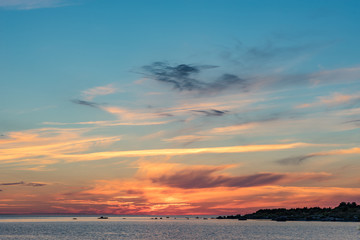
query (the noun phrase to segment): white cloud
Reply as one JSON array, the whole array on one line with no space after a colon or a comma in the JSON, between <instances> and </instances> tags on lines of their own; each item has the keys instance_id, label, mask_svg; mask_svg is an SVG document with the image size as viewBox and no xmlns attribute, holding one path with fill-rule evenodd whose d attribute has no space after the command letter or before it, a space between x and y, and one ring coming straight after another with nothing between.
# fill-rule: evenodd
<instances>
[{"instance_id":1,"label":"white cloud","mask_svg":"<svg viewBox=\"0 0 360 240\"><path fill-rule=\"evenodd\" d=\"M111 84L108 84L108 85L91 88L83 91L82 94L85 100L90 101L94 99L95 97L100 96L112 94L117 92L120 91Z\"/></svg>"}]
</instances>

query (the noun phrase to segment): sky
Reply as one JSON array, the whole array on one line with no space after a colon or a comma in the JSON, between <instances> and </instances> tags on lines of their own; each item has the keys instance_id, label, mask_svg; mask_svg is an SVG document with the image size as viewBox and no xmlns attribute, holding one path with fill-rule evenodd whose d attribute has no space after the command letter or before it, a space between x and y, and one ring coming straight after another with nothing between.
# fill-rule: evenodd
<instances>
[{"instance_id":1,"label":"sky","mask_svg":"<svg viewBox=\"0 0 360 240\"><path fill-rule=\"evenodd\" d=\"M35 214L46 213L159 215L202 214L220 215L252 212L260 208L301 207L335 207L342 201L360 203L360 48L360 2L356 0L331 0L327 1L289 0L262 1L258 0L145 0L123 1L93 0L0 0L0 214Z\"/></svg>"}]
</instances>

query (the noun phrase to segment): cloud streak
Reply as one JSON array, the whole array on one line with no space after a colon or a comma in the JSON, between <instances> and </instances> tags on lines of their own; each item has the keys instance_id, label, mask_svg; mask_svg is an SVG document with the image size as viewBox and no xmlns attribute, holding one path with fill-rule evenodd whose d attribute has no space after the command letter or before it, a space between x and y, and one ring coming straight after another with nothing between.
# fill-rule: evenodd
<instances>
[{"instance_id":1,"label":"cloud streak","mask_svg":"<svg viewBox=\"0 0 360 240\"><path fill-rule=\"evenodd\" d=\"M236 177L221 175L215 175L214 172L219 171L218 167L213 169L187 169L170 174L165 175L158 177L154 177L151 179L153 183L161 184L166 186L186 189L203 188L226 187L248 187L274 184L285 177L285 175L281 174L263 173L245 176Z\"/></svg>"},{"instance_id":2,"label":"cloud streak","mask_svg":"<svg viewBox=\"0 0 360 240\"><path fill-rule=\"evenodd\" d=\"M86 101L92 101L95 97L99 96L103 96L113 94L120 91L111 84L107 84L109 85L95 87L82 91L82 95Z\"/></svg>"},{"instance_id":3,"label":"cloud streak","mask_svg":"<svg viewBox=\"0 0 360 240\"><path fill-rule=\"evenodd\" d=\"M166 84L171 86L175 89L181 91L189 91L210 92L219 92L232 87L245 89L247 85L246 80L241 78L236 75L227 73L221 75L215 80L210 82L201 80L197 77L202 71L206 69L215 68L215 66L205 66L207 65L199 66L186 64L182 64L174 66L172 66L164 62L155 62L150 65L144 66L143 68L150 77L155 80Z\"/></svg>"},{"instance_id":4,"label":"cloud streak","mask_svg":"<svg viewBox=\"0 0 360 240\"><path fill-rule=\"evenodd\" d=\"M93 137L86 137L82 135L89 130L85 129L59 129L45 128L43 129L37 129L21 132L12 132L8 133L8 138L0 140L1 147L0 150L0 162L7 163L15 163L20 164L23 162L31 162L35 164L52 164L60 161L59 155L83 152L95 147L104 146L121 140L121 136L107 137L101 137L97 136Z\"/></svg>"},{"instance_id":5,"label":"cloud streak","mask_svg":"<svg viewBox=\"0 0 360 240\"><path fill-rule=\"evenodd\" d=\"M276 161L280 164L289 165L297 165L302 163L309 159L316 157L323 156L341 155L356 154L360 154L360 148L354 147L356 148L344 149L339 149L328 151L313 153L305 155L301 155L293 157L286 158Z\"/></svg>"},{"instance_id":6,"label":"cloud streak","mask_svg":"<svg viewBox=\"0 0 360 240\"><path fill-rule=\"evenodd\" d=\"M209 109L211 110L191 110L194 112L204 114L206 116L222 116L228 113L228 111L227 110L223 111L214 109Z\"/></svg>"},{"instance_id":7,"label":"cloud streak","mask_svg":"<svg viewBox=\"0 0 360 240\"><path fill-rule=\"evenodd\" d=\"M71 162L74 161L82 161L97 160L113 158L120 157L138 157L161 156L173 156L180 155L201 154L224 153L235 153L252 152L275 151L294 148L301 147L305 147L312 146L312 144L304 143L292 143L290 144L281 144L259 145L248 145L240 146L220 147L204 148L170 149L154 149L144 150L122 151L100 152L91 153L83 154L73 154L59 155L58 157L66 160Z\"/></svg>"},{"instance_id":8,"label":"cloud streak","mask_svg":"<svg viewBox=\"0 0 360 240\"><path fill-rule=\"evenodd\" d=\"M27 183L23 181L19 181L21 182L16 182L4 183L0 183L0 186L15 186L20 185L25 186L36 187L40 187L48 185L44 183L35 183L33 182Z\"/></svg>"},{"instance_id":9,"label":"cloud streak","mask_svg":"<svg viewBox=\"0 0 360 240\"><path fill-rule=\"evenodd\" d=\"M97 103L84 100L76 99L74 99L70 101L76 104L87 106L95 108L99 108L99 105Z\"/></svg>"},{"instance_id":10,"label":"cloud streak","mask_svg":"<svg viewBox=\"0 0 360 240\"><path fill-rule=\"evenodd\" d=\"M296 106L295 108L302 109L300 108L320 107L324 105L330 107L344 106L348 106L352 107L357 105L360 104L360 100L359 93L355 94L349 94L333 93L331 96L321 97L318 98L318 101L311 103L307 103Z\"/></svg>"}]
</instances>

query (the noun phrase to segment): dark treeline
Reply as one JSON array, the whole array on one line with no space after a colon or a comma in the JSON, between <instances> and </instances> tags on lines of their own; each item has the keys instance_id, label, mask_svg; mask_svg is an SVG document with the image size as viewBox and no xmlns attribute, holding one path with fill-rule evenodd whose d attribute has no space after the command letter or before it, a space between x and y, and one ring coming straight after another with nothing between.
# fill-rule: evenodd
<instances>
[{"instance_id":1,"label":"dark treeline","mask_svg":"<svg viewBox=\"0 0 360 240\"><path fill-rule=\"evenodd\" d=\"M306 208L295 208L287 209L283 208L273 209L261 209L252 214L240 215L241 214L226 216L220 216L216 219L237 219L241 220L252 219L269 219L279 221L356 221L354 222L360 221L360 205L358 205L354 202L341 202L337 207L333 208L322 208L318 207Z\"/></svg>"}]
</instances>

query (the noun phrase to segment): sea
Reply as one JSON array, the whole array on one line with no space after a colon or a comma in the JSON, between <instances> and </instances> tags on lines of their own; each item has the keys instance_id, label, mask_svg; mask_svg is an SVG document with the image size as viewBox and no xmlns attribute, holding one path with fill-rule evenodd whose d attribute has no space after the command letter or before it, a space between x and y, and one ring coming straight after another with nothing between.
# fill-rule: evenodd
<instances>
[{"instance_id":1,"label":"sea","mask_svg":"<svg viewBox=\"0 0 360 240\"><path fill-rule=\"evenodd\" d=\"M66 240L100 240L123 239L136 239L159 240L179 239L183 240L188 239L226 239L277 240L281 239L292 240L333 240L353 240L360 239L360 222L325 222L295 221L279 222L267 220L251 220L241 221L230 219L213 219L209 216L108 216L108 219L98 219L99 216L14 216L0 215L0 240L53 240L57 239Z\"/></svg>"}]
</instances>

